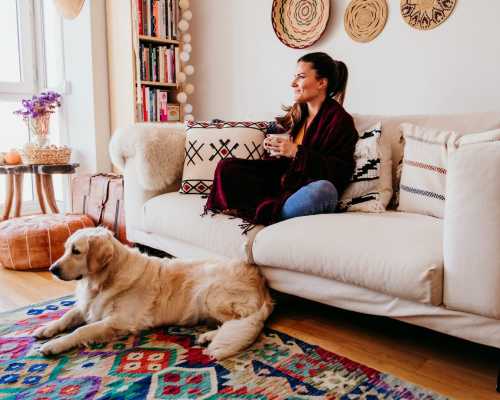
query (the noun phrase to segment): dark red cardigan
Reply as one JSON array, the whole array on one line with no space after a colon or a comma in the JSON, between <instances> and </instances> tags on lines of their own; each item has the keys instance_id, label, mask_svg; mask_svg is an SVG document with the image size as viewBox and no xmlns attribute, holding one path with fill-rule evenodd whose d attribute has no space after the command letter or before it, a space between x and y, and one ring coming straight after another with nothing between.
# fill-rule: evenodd
<instances>
[{"instance_id":1,"label":"dark red cardigan","mask_svg":"<svg viewBox=\"0 0 500 400\"><path fill-rule=\"evenodd\" d=\"M334 184L340 196L348 184L354 169L354 150L358 135L351 116L334 99L326 99L307 130L295 158L271 158L260 160L251 160L228 158L220 161L217 166L211 191L206 203L205 209L215 212L231 209L236 211L236 215L251 223L268 225L279 221L282 207L287 198L304 185L317 180L328 180ZM294 138L302 123L299 123L291 133Z\"/></svg>"}]
</instances>

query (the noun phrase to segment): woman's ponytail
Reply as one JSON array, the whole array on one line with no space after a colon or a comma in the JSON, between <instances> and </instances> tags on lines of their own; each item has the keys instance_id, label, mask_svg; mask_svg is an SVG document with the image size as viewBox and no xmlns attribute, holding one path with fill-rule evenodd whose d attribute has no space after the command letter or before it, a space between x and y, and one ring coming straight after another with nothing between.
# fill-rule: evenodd
<instances>
[{"instance_id":1,"label":"woman's ponytail","mask_svg":"<svg viewBox=\"0 0 500 400\"><path fill-rule=\"evenodd\" d=\"M344 101L346 89L348 78L348 71L347 67L345 63L341 61L333 60L335 71L331 81L332 81L330 93L329 91L328 95L333 98L342 105ZM329 81L329 90L330 88L330 79Z\"/></svg>"}]
</instances>

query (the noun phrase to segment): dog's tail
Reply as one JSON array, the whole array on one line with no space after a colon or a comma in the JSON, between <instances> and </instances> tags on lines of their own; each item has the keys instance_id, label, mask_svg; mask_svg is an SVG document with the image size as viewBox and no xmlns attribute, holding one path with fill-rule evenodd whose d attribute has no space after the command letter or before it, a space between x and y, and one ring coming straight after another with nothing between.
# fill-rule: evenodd
<instances>
[{"instance_id":1,"label":"dog's tail","mask_svg":"<svg viewBox=\"0 0 500 400\"><path fill-rule=\"evenodd\" d=\"M263 328L266 320L273 311L273 303L268 295L260 309L244 318L240 319L225 321L219 328L207 349L209 354L216 359L221 360L236 354L242 350L250 346L256 340Z\"/></svg>"}]
</instances>

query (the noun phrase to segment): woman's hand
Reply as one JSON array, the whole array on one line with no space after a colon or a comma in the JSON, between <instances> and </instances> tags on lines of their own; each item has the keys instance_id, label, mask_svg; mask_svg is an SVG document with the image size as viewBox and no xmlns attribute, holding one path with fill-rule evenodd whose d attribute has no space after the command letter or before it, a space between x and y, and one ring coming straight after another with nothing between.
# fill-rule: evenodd
<instances>
[{"instance_id":1,"label":"woman's hand","mask_svg":"<svg viewBox=\"0 0 500 400\"><path fill-rule=\"evenodd\" d=\"M265 137L263 144L264 148L269 151L271 156L282 156L286 157L291 158L295 157L299 146L295 143L289 140L277 137Z\"/></svg>"}]
</instances>

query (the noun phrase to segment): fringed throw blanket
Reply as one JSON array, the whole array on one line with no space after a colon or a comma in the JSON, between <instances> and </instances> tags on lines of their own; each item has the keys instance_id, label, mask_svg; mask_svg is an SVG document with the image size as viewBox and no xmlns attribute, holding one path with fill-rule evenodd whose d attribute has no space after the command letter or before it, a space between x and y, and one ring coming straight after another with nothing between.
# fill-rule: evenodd
<instances>
[{"instance_id":1,"label":"fringed throw blanket","mask_svg":"<svg viewBox=\"0 0 500 400\"><path fill-rule=\"evenodd\" d=\"M228 158L220 161L215 172L213 185L205 207L205 211L221 212L226 210L250 223L267 225L279 221L282 207L287 198L301 187L316 180L329 180L335 185L340 195L347 185L354 169L354 150L358 135L352 118L334 99L326 99L307 130L302 143L299 147L295 158L271 158L263 160L247 160ZM291 133L295 137L302 123L298 123Z\"/></svg>"}]
</instances>

